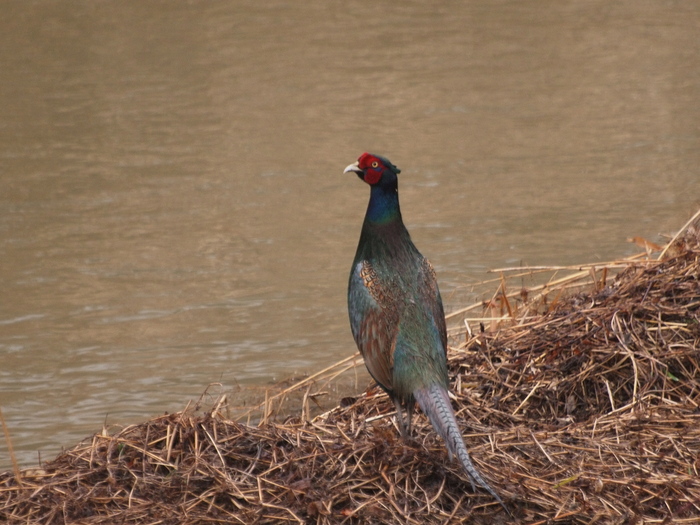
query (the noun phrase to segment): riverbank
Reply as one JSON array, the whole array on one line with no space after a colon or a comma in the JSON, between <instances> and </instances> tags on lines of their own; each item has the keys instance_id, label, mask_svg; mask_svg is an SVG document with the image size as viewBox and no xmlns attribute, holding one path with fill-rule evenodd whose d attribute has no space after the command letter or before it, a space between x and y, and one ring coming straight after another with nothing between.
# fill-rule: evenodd
<instances>
[{"instance_id":1,"label":"riverbank","mask_svg":"<svg viewBox=\"0 0 700 525\"><path fill-rule=\"evenodd\" d=\"M355 356L268 397L256 413L257 426L231 420L226 395L203 406L194 406L110 433L105 430L36 469L0 474L0 511L10 523L385 523L574 523L697 523L700 518L700 237L697 223L687 225L659 254L652 245L638 257L580 267L502 270L492 299L450 315L467 319L466 328L453 331L449 359L454 403L472 459L515 516L511 519L487 493L472 488L422 415L415 418L414 440L402 443L393 419L393 405L377 388L342 400L339 406L313 418L309 407L331 379L355 366ZM297 395L300 415L279 422L273 417L281 403ZM523 275L549 275L542 285L525 289L519 286Z\"/></svg>"}]
</instances>

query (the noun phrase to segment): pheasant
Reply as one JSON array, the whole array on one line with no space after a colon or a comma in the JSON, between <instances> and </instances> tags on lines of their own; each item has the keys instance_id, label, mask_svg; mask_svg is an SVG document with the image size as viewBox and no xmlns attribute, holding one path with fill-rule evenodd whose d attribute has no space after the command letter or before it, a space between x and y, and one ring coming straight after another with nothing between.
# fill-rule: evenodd
<instances>
[{"instance_id":1,"label":"pheasant","mask_svg":"<svg viewBox=\"0 0 700 525\"><path fill-rule=\"evenodd\" d=\"M379 155L363 153L357 162L346 167L344 173L353 172L371 187L370 198L349 280L348 307L352 333L370 374L395 404L399 426L404 440L410 435L412 414L416 402L428 417L437 433L443 438L450 453L458 458L474 489L475 483L487 491L507 510L501 499L476 470L467 451L448 396L447 339L444 311L433 267L414 245L402 220L398 195L398 175L401 171L387 159ZM406 406L407 422L403 415L402 406Z\"/></svg>"}]
</instances>

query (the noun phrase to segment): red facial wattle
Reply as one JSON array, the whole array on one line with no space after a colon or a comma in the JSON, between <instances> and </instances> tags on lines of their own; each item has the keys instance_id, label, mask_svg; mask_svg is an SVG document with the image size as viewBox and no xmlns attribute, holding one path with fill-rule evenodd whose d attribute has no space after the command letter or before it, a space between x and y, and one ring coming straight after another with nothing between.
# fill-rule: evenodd
<instances>
[{"instance_id":1,"label":"red facial wattle","mask_svg":"<svg viewBox=\"0 0 700 525\"><path fill-rule=\"evenodd\" d=\"M358 159L358 164L361 169L365 169L371 166L372 162L376 162L377 160L372 154L365 152Z\"/></svg>"},{"instance_id":2,"label":"red facial wattle","mask_svg":"<svg viewBox=\"0 0 700 525\"><path fill-rule=\"evenodd\" d=\"M363 180L367 183L371 185L378 183L382 175L383 166L379 159L368 153L363 153L358 160L358 165L364 172Z\"/></svg>"},{"instance_id":3,"label":"red facial wattle","mask_svg":"<svg viewBox=\"0 0 700 525\"><path fill-rule=\"evenodd\" d=\"M382 174L381 169L369 168L365 170L365 174L363 180L367 183L371 185L378 183L381 178Z\"/></svg>"}]
</instances>

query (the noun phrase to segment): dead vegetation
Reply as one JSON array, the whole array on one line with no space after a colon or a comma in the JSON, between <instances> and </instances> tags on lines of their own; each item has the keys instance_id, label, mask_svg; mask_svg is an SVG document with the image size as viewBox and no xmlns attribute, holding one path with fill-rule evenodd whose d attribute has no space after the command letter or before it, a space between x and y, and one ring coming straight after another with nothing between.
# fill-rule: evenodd
<instances>
[{"instance_id":1,"label":"dead vegetation","mask_svg":"<svg viewBox=\"0 0 700 525\"><path fill-rule=\"evenodd\" d=\"M512 512L511 518L483 491L474 492L423 417L417 418L413 442L401 442L392 419L392 404L376 389L345 400L335 409L310 419L308 403L328 379L355 365L352 357L265 400L258 427L229 420L225 395L204 411L194 407L126 428L113 435L99 434L34 470L0 474L0 514L10 523L404 523L525 523L529 524L700 523L700 239L697 228L688 224L658 259L642 256L608 264L565 269L515 269L504 271L495 298L478 306L485 314L455 335L461 342L450 349L450 363L454 401L473 460ZM269 415L294 391L302 392L302 416L275 423ZM508 293L508 287L524 273L547 270L552 276L546 285ZM452 314L453 318L476 310L477 306Z\"/></svg>"}]
</instances>

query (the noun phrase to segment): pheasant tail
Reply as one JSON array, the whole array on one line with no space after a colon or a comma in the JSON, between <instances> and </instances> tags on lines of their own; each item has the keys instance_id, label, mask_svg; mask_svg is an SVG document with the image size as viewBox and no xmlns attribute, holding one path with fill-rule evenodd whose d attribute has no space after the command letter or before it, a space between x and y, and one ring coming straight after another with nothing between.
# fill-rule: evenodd
<instances>
[{"instance_id":1,"label":"pheasant tail","mask_svg":"<svg viewBox=\"0 0 700 525\"><path fill-rule=\"evenodd\" d=\"M416 389L413 393L416 400L422 410L429 418L436 432L443 438L450 453L458 458L464 470L470 479L474 490L474 482L490 493L501 505L507 512L507 509L499 496L481 476L473 464L466 448L453 410L449 399L447 390L439 384L433 384L426 388Z\"/></svg>"}]
</instances>

